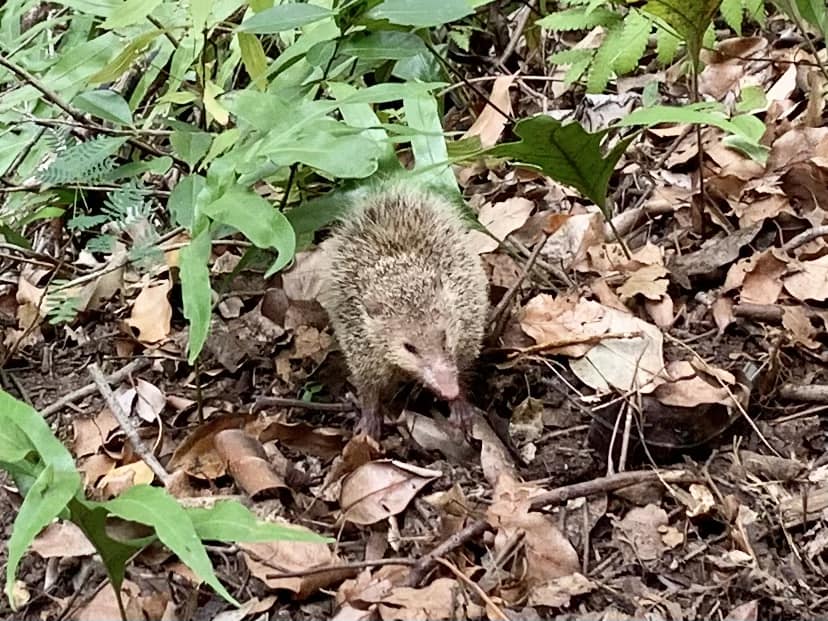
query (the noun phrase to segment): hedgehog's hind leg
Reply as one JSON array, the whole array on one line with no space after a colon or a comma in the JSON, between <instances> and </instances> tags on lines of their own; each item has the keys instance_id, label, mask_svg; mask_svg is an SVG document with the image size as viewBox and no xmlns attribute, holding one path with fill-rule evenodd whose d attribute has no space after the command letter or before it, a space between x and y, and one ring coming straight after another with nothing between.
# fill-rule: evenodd
<instances>
[{"instance_id":1,"label":"hedgehog's hind leg","mask_svg":"<svg viewBox=\"0 0 828 621\"><path fill-rule=\"evenodd\" d=\"M355 432L358 434L363 433L379 441L382 434L382 425L384 417L379 396L375 391L363 391L360 393L361 413L361 418L357 424Z\"/></svg>"}]
</instances>

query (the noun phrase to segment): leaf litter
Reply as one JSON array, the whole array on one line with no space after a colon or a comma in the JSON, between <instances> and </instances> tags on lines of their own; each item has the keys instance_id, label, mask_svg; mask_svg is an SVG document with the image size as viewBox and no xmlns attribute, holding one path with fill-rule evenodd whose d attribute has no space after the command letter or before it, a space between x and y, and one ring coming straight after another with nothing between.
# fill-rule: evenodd
<instances>
[{"instance_id":1,"label":"leaf litter","mask_svg":"<svg viewBox=\"0 0 828 621\"><path fill-rule=\"evenodd\" d=\"M152 368L125 382L116 394L147 442L181 481L182 502L241 496L263 518L283 517L337 538L331 546L286 541L244 544L217 554L219 574L245 592L244 618L289 605L291 614L346 619L510 618L695 618L719 614L727 619L815 617L824 608L828 497L822 400L817 407L780 396L782 385L825 386L828 257L824 235L790 243L828 220L828 129L815 126L822 115L821 80L803 51L776 47L760 36L721 41L700 75L701 93L734 104L758 87L765 97L745 108L764 117L765 165L731 148L720 130L704 129L705 184L728 218L727 225L707 215L702 235L693 221L691 179L696 173L696 140L679 125L649 129L619 166L617 217L632 255L627 257L600 213L545 176L485 161L456 171L490 235L474 234L500 295L519 284L503 335L483 356L474 383L478 415L471 441L453 436L438 403L417 392L400 397L400 417L379 444L351 434L355 418L344 368L318 305L322 253L315 249L298 253L292 268L273 280L234 281L218 309L222 319L196 372L181 364L186 339L172 270L138 282L127 265L79 290L81 309L104 313L103 326L85 316L75 328L90 333L94 349L68 347L35 373L20 375L41 407L78 386L69 379L90 353L125 351L156 357ZM61 423L90 490L103 500L155 476L128 448L110 413L85 397ZM43 272L21 271L13 288L2 290L13 312L2 342L36 361L58 338L45 321ZM36 538L20 601L47 574L39 558L66 561L57 571L68 581L67 567L91 567L90 549L71 527L56 521ZM127 611L151 619L174 614L174 592L194 576L167 558L154 566L148 550L135 563L175 574L176 586L133 576L125 584ZM663 485L651 481L619 490L599 487L541 507L532 505L545 491L653 465L669 466L683 460L697 480ZM553 80L540 96L517 75L498 75L490 101L506 111L567 113L573 91ZM494 145L509 129L501 114L481 102L476 119L462 113L451 128ZM86 600L76 618L117 617L114 598L108 586ZM233 247L214 253L213 273L226 275L242 257ZM255 399L265 394L296 401L250 414ZM594 48L604 33L593 30L575 48ZM519 274L539 244L538 260L522 282ZM592 124L609 123L608 111L588 114ZM436 549L441 562L420 565ZM762 54L775 62L744 60Z\"/></svg>"}]
</instances>

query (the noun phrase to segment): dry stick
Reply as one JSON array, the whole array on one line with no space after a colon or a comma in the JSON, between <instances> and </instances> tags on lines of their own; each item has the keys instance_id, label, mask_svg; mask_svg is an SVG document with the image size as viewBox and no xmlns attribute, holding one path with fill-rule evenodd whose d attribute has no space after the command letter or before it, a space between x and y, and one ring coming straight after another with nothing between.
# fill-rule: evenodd
<instances>
[{"instance_id":1,"label":"dry stick","mask_svg":"<svg viewBox=\"0 0 828 621\"><path fill-rule=\"evenodd\" d=\"M649 470L623 472L561 487L533 497L530 508L538 511L547 505L564 503L570 499L615 491L634 484L662 482L666 487L671 484L699 482L698 476L686 470L670 470L664 471ZM441 558L470 540L481 535L493 527L484 519L478 519L448 538L431 552L417 561L404 586L417 586L438 563L437 559Z\"/></svg>"},{"instance_id":2,"label":"dry stick","mask_svg":"<svg viewBox=\"0 0 828 621\"><path fill-rule=\"evenodd\" d=\"M781 386L779 390L779 396L784 399L792 401L806 402L823 404L828 403L828 385L824 384L802 385L797 385L788 383Z\"/></svg>"},{"instance_id":3,"label":"dry stick","mask_svg":"<svg viewBox=\"0 0 828 621\"><path fill-rule=\"evenodd\" d=\"M379 559L369 560L319 566L297 571L270 573L265 575L265 579L275 579L299 577L306 577L312 575L334 571L356 570L377 567L398 565L402 566L413 565L416 563L412 559L399 557L400 558ZM266 565L276 568L265 562ZM249 554L249 550L244 552ZM260 556L257 560L262 560Z\"/></svg>"},{"instance_id":4,"label":"dry stick","mask_svg":"<svg viewBox=\"0 0 828 621\"><path fill-rule=\"evenodd\" d=\"M67 394L39 412L45 419L56 413L68 405L93 394L98 392L97 384L94 382ZM152 364L152 359L141 358L133 361L117 371L105 377L105 381L109 384L119 382L134 373L142 370Z\"/></svg>"},{"instance_id":5,"label":"dry stick","mask_svg":"<svg viewBox=\"0 0 828 621\"><path fill-rule=\"evenodd\" d=\"M128 416L115 397L107 380L97 363L92 362L88 365L88 370L98 390L129 441L134 451L147 465L166 487L170 477L153 453L146 448L134 427L129 420Z\"/></svg>"},{"instance_id":6,"label":"dry stick","mask_svg":"<svg viewBox=\"0 0 828 621\"><path fill-rule=\"evenodd\" d=\"M490 335L495 339L501 334L504 326L506 315L506 311L518 292L521 286L528 276L538 258L540 253L546 242L549 236L545 236L538 243L527 260L519 277L507 291L492 312L489 319L489 324L495 324Z\"/></svg>"},{"instance_id":7,"label":"dry stick","mask_svg":"<svg viewBox=\"0 0 828 621\"><path fill-rule=\"evenodd\" d=\"M532 13L533 6L537 0L529 0L531 1L519 9L520 15L518 16L514 31L506 47L496 63L504 69L504 64L512 55Z\"/></svg>"},{"instance_id":8,"label":"dry stick","mask_svg":"<svg viewBox=\"0 0 828 621\"><path fill-rule=\"evenodd\" d=\"M268 407L291 407L300 408L317 411L338 412L349 412L355 409L353 405L345 403L330 403L310 402L296 399L277 397L269 397L259 397L251 408L251 412L255 413Z\"/></svg>"},{"instance_id":9,"label":"dry stick","mask_svg":"<svg viewBox=\"0 0 828 621\"><path fill-rule=\"evenodd\" d=\"M795 236L781 247L782 252L788 253L797 248L819 237L828 236L828 224L811 228Z\"/></svg>"}]
</instances>

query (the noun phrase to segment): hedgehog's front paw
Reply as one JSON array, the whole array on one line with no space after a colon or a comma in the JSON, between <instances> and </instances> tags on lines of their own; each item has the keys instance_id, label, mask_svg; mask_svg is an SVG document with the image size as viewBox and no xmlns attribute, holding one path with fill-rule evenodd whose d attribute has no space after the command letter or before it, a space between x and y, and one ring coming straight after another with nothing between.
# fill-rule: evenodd
<instances>
[{"instance_id":1,"label":"hedgehog's front paw","mask_svg":"<svg viewBox=\"0 0 828 621\"><path fill-rule=\"evenodd\" d=\"M466 400L465 398L461 397L450 402L450 411L449 422L463 431L467 438L471 438L474 424L475 414L475 407Z\"/></svg>"},{"instance_id":2,"label":"hedgehog's front paw","mask_svg":"<svg viewBox=\"0 0 828 621\"><path fill-rule=\"evenodd\" d=\"M382 413L378 411L376 407L369 407L363 406L361 412L361 417L356 427L355 433L364 433L378 442L381 438L383 418Z\"/></svg>"}]
</instances>

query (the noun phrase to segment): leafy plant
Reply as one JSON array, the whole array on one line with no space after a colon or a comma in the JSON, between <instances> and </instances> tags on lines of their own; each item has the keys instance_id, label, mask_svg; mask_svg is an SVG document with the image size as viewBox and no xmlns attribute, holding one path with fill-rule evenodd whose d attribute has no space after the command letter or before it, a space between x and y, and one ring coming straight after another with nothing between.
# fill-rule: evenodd
<instances>
[{"instance_id":1,"label":"leafy plant","mask_svg":"<svg viewBox=\"0 0 828 621\"><path fill-rule=\"evenodd\" d=\"M12 476L23 498L8 544L5 591L11 603L17 569L26 550L39 532L56 518L71 520L81 529L99 554L117 595L123 618L125 613L119 593L128 559L157 539L175 553L195 574L229 602L238 604L218 580L202 541L256 541L285 540L324 543L328 540L308 531L259 520L237 501L223 501L208 509L184 508L161 488L138 484L112 500L101 502L89 500L84 495L80 476L69 453L52 433L45 421L34 409L0 390L0 467ZM111 516L148 525L154 533L141 539L117 540L109 535L105 527L107 520Z\"/></svg>"},{"instance_id":2,"label":"leafy plant","mask_svg":"<svg viewBox=\"0 0 828 621\"><path fill-rule=\"evenodd\" d=\"M686 43L690 58L695 58L704 38L712 41L712 32L709 28L710 18L696 13L696 8L705 4L699 1L670 3L663 0L650 0L640 8L631 6L627 8L593 0L571 0L563 4L566 8L542 17L535 24L554 32L590 30L600 26L604 31L603 41L594 48L576 46L550 55L550 63L570 66L564 79L568 85L583 79L588 93L603 92L613 75L619 76L635 71L647 49L651 36L655 36L658 63L664 65L675 61L681 41ZM763 4L760 0L725 0L722 4L722 16L733 29L740 33L744 14L755 20L762 14ZM666 13L673 18L665 19Z\"/></svg>"}]
</instances>

